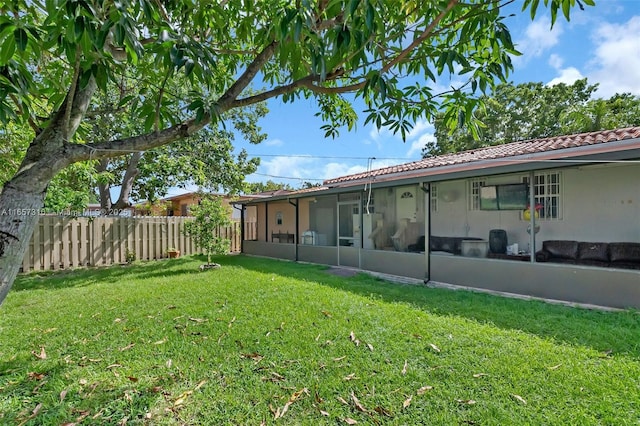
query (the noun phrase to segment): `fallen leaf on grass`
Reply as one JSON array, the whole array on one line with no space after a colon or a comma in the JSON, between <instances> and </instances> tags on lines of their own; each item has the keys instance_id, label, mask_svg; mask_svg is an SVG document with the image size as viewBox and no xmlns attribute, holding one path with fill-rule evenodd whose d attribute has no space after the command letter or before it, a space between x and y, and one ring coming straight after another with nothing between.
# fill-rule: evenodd
<instances>
[{"instance_id":1,"label":"fallen leaf on grass","mask_svg":"<svg viewBox=\"0 0 640 426\"><path fill-rule=\"evenodd\" d=\"M258 362L264 358L263 356L256 352L252 352L254 353L247 353L241 354L241 358L248 358L253 360L256 362Z\"/></svg>"},{"instance_id":2,"label":"fallen leaf on grass","mask_svg":"<svg viewBox=\"0 0 640 426\"><path fill-rule=\"evenodd\" d=\"M343 398L339 396L338 395L337 400L344 405L348 405L348 402Z\"/></svg>"},{"instance_id":3,"label":"fallen leaf on grass","mask_svg":"<svg viewBox=\"0 0 640 426\"><path fill-rule=\"evenodd\" d=\"M319 410L319 411L321 415L326 417L330 417L330 415L327 411L321 410Z\"/></svg>"},{"instance_id":4,"label":"fallen leaf on grass","mask_svg":"<svg viewBox=\"0 0 640 426\"><path fill-rule=\"evenodd\" d=\"M550 370L554 370L559 368L562 364L558 364L550 367L547 368Z\"/></svg>"},{"instance_id":5,"label":"fallen leaf on grass","mask_svg":"<svg viewBox=\"0 0 640 426\"><path fill-rule=\"evenodd\" d=\"M163 344L167 342L167 340L165 337L164 339L157 341L152 344L157 345Z\"/></svg>"},{"instance_id":6,"label":"fallen leaf on grass","mask_svg":"<svg viewBox=\"0 0 640 426\"><path fill-rule=\"evenodd\" d=\"M62 390L59 395L60 401L60 402L64 401L64 400L66 396L68 391L65 389L66 390Z\"/></svg>"},{"instance_id":7,"label":"fallen leaf on grass","mask_svg":"<svg viewBox=\"0 0 640 426\"><path fill-rule=\"evenodd\" d=\"M435 352L440 353L441 351L435 344L431 343L429 345Z\"/></svg>"},{"instance_id":8,"label":"fallen leaf on grass","mask_svg":"<svg viewBox=\"0 0 640 426\"><path fill-rule=\"evenodd\" d=\"M432 388L434 387L427 385L422 387L417 390L417 395L422 395L427 392L426 391L434 389Z\"/></svg>"},{"instance_id":9,"label":"fallen leaf on grass","mask_svg":"<svg viewBox=\"0 0 640 426\"><path fill-rule=\"evenodd\" d=\"M345 417L344 422L350 425L354 425L358 423L356 420L350 418L346 418Z\"/></svg>"},{"instance_id":10,"label":"fallen leaf on grass","mask_svg":"<svg viewBox=\"0 0 640 426\"><path fill-rule=\"evenodd\" d=\"M138 382L139 379L135 377L129 376L127 376L127 379L131 380L129 381L136 383L134 382Z\"/></svg>"},{"instance_id":11,"label":"fallen leaf on grass","mask_svg":"<svg viewBox=\"0 0 640 426\"><path fill-rule=\"evenodd\" d=\"M188 319L193 322L200 323L206 322L209 320L200 318L189 317Z\"/></svg>"},{"instance_id":12,"label":"fallen leaf on grass","mask_svg":"<svg viewBox=\"0 0 640 426\"><path fill-rule=\"evenodd\" d=\"M402 405L403 409L408 407L411 403L412 399L412 396L409 396L403 403Z\"/></svg>"},{"instance_id":13,"label":"fallen leaf on grass","mask_svg":"<svg viewBox=\"0 0 640 426\"><path fill-rule=\"evenodd\" d=\"M374 351L374 347L371 344L367 343L366 345L368 349L372 352Z\"/></svg>"},{"instance_id":14,"label":"fallen leaf on grass","mask_svg":"<svg viewBox=\"0 0 640 426\"><path fill-rule=\"evenodd\" d=\"M35 380L37 381L41 380L45 377L45 373L28 372L28 376L31 380Z\"/></svg>"},{"instance_id":15,"label":"fallen leaf on grass","mask_svg":"<svg viewBox=\"0 0 640 426\"><path fill-rule=\"evenodd\" d=\"M466 400L458 399L456 401L461 404L472 405L476 404L476 401L471 399Z\"/></svg>"},{"instance_id":16,"label":"fallen leaf on grass","mask_svg":"<svg viewBox=\"0 0 640 426\"><path fill-rule=\"evenodd\" d=\"M277 409L275 414L274 415L274 419L277 419L282 417L288 410L291 405L296 401L304 394L309 394L309 392L307 388L303 388L293 393L287 402L282 408L283 409Z\"/></svg>"},{"instance_id":17,"label":"fallen leaf on grass","mask_svg":"<svg viewBox=\"0 0 640 426\"><path fill-rule=\"evenodd\" d=\"M182 393L178 398L174 400L173 406L174 408L182 406L186 401L186 399L194 392L190 390Z\"/></svg>"},{"instance_id":18,"label":"fallen leaf on grass","mask_svg":"<svg viewBox=\"0 0 640 426\"><path fill-rule=\"evenodd\" d=\"M228 324L228 328L232 328L231 327L235 321L236 319L235 315Z\"/></svg>"},{"instance_id":19,"label":"fallen leaf on grass","mask_svg":"<svg viewBox=\"0 0 640 426\"><path fill-rule=\"evenodd\" d=\"M264 381L270 381L275 383L286 380L284 376L281 375L276 372L272 372L271 375L271 377L262 377L261 380Z\"/></svg>"},{"instance_id":20,"label":"fallen leaf on grass","mask_svg":"<svg viewBox=\"0 0 640 426\"><path fill-rule=\"evenodd\" d=\"M331 318L332 316L330 312L324 310L320 312L326 317Z\"/></svg>"},{"instance_id":21,"label":"fallen leaf on grass","mask_svg":"<svg viewBox=\"0 0 640 426\"><path fill-rule=\"evenodd\" d=\"M194 389L194 390L198 390L207 383L207 379L204 379L202 380L198 383Z\"/></svg>"},{"instance_id":22,"label":"fallen leaf on grass","mask_svg":"<svg viewBox=\"0 0 640 426\"><path fill-rule=\"evenodd\" d=\"M74 410L74 414L75 413L80 415L76 418L76 423L78 424L82 422L83 420L89 416L90 412L91 411L85 410Z\"/></svg>"},{"instance_id":23,"label":"fallen leaf on grass","mask_svg":"<svg viewBox=\"0 0 640 426\"><path fill-rule=\"evenodd\" d=\"M130 349L134 347L135 345L135 343L132 343L124 347L119 349L120 352L125 351Z\"/></svg>"},{"instance_id":24,"label":"fallen leaf on grass","mask_svg":"<svg viewBox=\"0 0 640 426\"><path fill-rule=\"evenodd\" d=\"M376 406L374 409L375 412L383 416L390 417L392 417L392 414L387 410L383 407L379 406Z\"/></svg>"},{"instance_id":25,"label":"fallen leaf on grass","mask_svg":"<svg viewBox=\"0 0 640 426\"><path fill-rule=\"evenodd\" d=\"M351 394L352 401L353 401L356 408L358 410L364 413L367 413L368 411L360 402L353 392Z\"/></svg>"},{"instance_id":26,"label":"fallen leaf on grass","mask_svg":"<svg viewBox=\"0 0 640 426\"><path fill-rule=\"evenodd\" d=\"M403 375L406 375L407 371L407 364L408 366L407 360L405 360L404 365L401 371L402 376Z\"/></svg>"},{"instance_id":27,"label":"fallen leaf on grass","mask_svg":"<svg viewBox=\"0 0 640 426\"><path fill-rule=\"evenodd\" d=\"M346 358L346 356L340 356L342 357L333 358L333 361L338 362Z\"/></svg>"},{"instance_id":28,"label":"fallen leaf on grass","mask_svg":"<svg viewBox=\"0 0 640 426\"><path fill-rule=\"evenodd\" d=\"M343 378L344 381L348 381L357 379L357 378L354 372Z\"/></svg>"},{"instance_id":29,"label":"fallen leaf on grass","mask_svg":"<svg viewBox=\"0 0 640 426\"><path fill-rule=\"evenodd\" d=\"M356 338L354 333L352 330L349 335L350 340L357 346L361 345L360 344L360 341Z\"/></svg>"},{"instance_id":30,"label":"fallen leaf on grass","mask_svg":"<svg viewBox=\"0 0 640 426\"><path fill-rule=\"evenodd\" d=\"M486 376L488 376L488 374L484 373L475 373L477 374L473 374L474 379L475 378L478 378Z\"/></svg>"},{"instance_id":31,"label":"fallen leaf on grass","mask_svg":"<svg viewBox=\"0 0 640 426\"><path fill-rule=\"evenodd\" d=\"M528 404L527 403L526 400L522 397L516 394L511 394L512 397L516 400L524 405Z\"/></svg>"},{"instance_id":32,"label":"fallen leaf on grass","mask_svg":"<svg viewBox=\"0 0 640 426\"><path fill-rule=\"evenodd\" d=\"M35 351L30 352L37 358L43 360L47 358L47 355L44 347L41 347L40 350L40 354Z\"/></svg>"},{"instance_id":33,"label":"fallen leaf on grass","mask_svg":"<svg viewBox=\"0 0 640 426\"><path fill-rule=\"evenodd\" d=\"M29 417L22 421L18 426L22 426L28 422L32 419L36 417L40 411L42 407L42 403L40 403L36 405L36 406Z\"/></svg>"},{"instance_id":34,"label":"fallen leaf on grass","mask_svg":"<svg viewBox=\"0 0 640 426\"><path fill-rule=\"evenodd\" d=\"M123 367L122 366L121 364L112 364L108 366L107 365L106 369L110 369L119 367Z\"/></svg>"}]
</instances>

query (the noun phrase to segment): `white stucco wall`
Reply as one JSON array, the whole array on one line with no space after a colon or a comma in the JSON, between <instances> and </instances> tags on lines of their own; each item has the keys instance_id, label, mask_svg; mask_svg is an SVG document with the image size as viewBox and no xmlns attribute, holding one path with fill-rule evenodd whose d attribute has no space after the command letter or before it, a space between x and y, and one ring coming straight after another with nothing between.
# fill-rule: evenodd
<instances>
[{"instance_id":1,"label":"white stucco wall","mask_svg":"<svg viewBox=\"0 0 640 426\"><path fill-rule=\"evenodd\" d=\"M556 239L571 239L581 241L607 242L620 241L640 242L640 163L587 166L562 169L562 220L540 221L541 230L536 236L536 250L540 249L543 240ZM453 202L438 201L438 211L431 214L431 235L488 238L490 229L503 229L507 232L509 244L518 243L521 249L528 249L529 237L526 231L528 222L521 219L521 211L494 211L468 210L469 191L467 179L437 183L437 192L454 191L461 195ZM487 178L487 184L519 183L522 174L500 176L491 176Z\"/></svg>"}]
</instances>

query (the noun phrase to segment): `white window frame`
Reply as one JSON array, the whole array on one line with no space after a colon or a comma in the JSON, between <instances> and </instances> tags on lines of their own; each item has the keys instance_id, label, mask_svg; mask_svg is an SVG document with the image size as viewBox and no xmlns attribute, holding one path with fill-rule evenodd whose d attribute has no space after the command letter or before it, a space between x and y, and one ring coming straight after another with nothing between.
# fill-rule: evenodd
<instances>
[{"instance_id":1,"label":"white window frame","mask_svg":"<svg viewBox=\"0 0 640 426\"><path fill-rule=\"evenodd\" d=\"M479 178L475 178L469 179L468 184L468 211L476 211L480 210L480 188L487 184L487 177L481 177Z\"/></svg>"},{"instance_id":2,"label":"white window frame","mask_svg":"<svg viewBox=\"0 0 640 426\"><path fill-rule=\"evenodd\" d=\"M436 213L434 212L438 212L438 187L435 183L431 183L429 186L430 202L430 211Z\"/></svg>"},{"instance_id":3,"label":"white window frame","mask_svg":"<svg viewBox=\"0 0 640 426\"><path fill-rule=\"evenodd\" d=\"M559 171L534 172L534 184L529 186L534 192L535 205L541 205L542 207L538 212L539 214L538 221L558 221L563 219L563 186L562 173ZM529 176L522 176L522 183L529 183Z\"/></svg>"}]
</instances>

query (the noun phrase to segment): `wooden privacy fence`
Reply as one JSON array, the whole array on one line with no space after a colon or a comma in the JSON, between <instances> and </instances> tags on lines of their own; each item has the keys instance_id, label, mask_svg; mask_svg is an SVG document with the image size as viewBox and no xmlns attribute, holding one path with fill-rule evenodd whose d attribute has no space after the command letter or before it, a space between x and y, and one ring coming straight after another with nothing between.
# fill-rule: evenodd
<instances>
[{"instance_id":1,"label":"wooden privacy fence","mask_svg":"<svg viewBox=\"0 0 640 426\"><path fill-rule=\"evenodd\" d=\"M200 252L190 237L184 234L184 224L194 219L190 217L79 217L75 218L55 216L41 216L33 234L22 264L22 272L34 270L52 270L117 264L127 262L128 256L135 256L135 260L154 260L168 257L167 251L170 247L180 251L182 256ZM230 252L240 252L241 244L240 222L233 222L230 226L218 230L218 234L231 240ZM255 223L245 223L245 235L255 235Z\"/></svg>"}]
</instances>

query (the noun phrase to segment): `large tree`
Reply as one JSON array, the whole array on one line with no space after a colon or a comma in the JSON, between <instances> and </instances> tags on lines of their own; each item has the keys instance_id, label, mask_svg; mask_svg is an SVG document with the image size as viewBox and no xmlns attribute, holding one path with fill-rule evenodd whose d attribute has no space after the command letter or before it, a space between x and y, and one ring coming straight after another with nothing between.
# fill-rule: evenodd
<instances>
[{"instance_id":1,"label":"large tree","mask_svg":"<svg viewBox=\"0 0 640 426\"><path fill-rule=\"evenodd\" d=\"M477 132L468 125L459 126L452 132L443 115L437 116L434 122L436 140L427 144L423 149L423 157L432 156L523 140L542 138L574 133L616 128L636 125L640 124L640 99L630 94L615 95L610 99L592 99L598 85L589 85L586 79L581 79L570 85L564 83L548 86L540 82L532 82L515 85L511 83L497 85L492 93L481 97L482 107L475 111L475 115L482 123Z\"/></svg>"},{"instance_id":2,"label":"large tree","mask_svg":"<svg viewBox=\"0 0 640 426\"><path fill-rule=\"evenodd\" d=\"M0 0L0 120L21 119L31 124L36 133L15 176L5 184L0 195L0 301L4 300L18 271L31 234L51 179L69 164L146 151L193 135L206 126L217 123L226 112L277 97L289 103L301 97L316 97L321 114L327 123L326 134L335 136L339 127L353 128L356 120L352 105L341 95L352 92L366 103L367 122L384 125L404 135L417 119L432 118L439 109L445 109L452 120L469 121L477 103L475 90L487 90L497 81L505 81L512 66L509 55L516 53L503 16L508 0L432 0L428 1L366 0L224 0L203 5L192 0L115 2L99 0ZM133 74L157 85L140 99L135 114L144 124L144 132L120 139L86 142L81 127L98 91L107 91L108 83ZM560 11L567 19L574 5L593 4L593 0L524 0L523 11L534 17L541 3L550 9L552 24ZM166 97L163 82L183 73L190 95L182 100ZM468 83L439 94L434 88L435 76L454 73L468 79ZM190 113L189 118L175 123L167 113L168 104L177 105ZM257 94L246 91L251 84L260 89Z\"/></svg>"},{"instance_id":3,"label":"large tree","mask_svg":"<svg viewBox=\"0 0 640 426\"><path fill-rule=\"evenodd\" d=\"M258 103L247 107L231 110L223 115L217 127L209 125L196 134L169 144L143 152L135 152L116 158L103 158L96 162L97 175L96 180L101 207L104 212L117 211L131 206L132 202L147 200L154 202L160 197L165 196L171 187L184 187L192 185L218 192L236 193L242 189L245 176L256 171L260 160L256 158L249 160L245 149L234 155L233 141L238 135L253 144L259 143L267 137L258 125L258 120L268 112L265 103ZM145 124L136 113L141 99L153 90L158 82L145 80L131 76L110 84L106 93L99 93L85 119L91 125L85 140L90 143L110 139L121 139L144 133ZM177 75L162 84L165 97L176 101L166 103L164 114L173 122L180 122L188 118L188 113L179 101L189 96L184 76ZM112 198L114 188L118 189L116 197Z\"/></svg>"}]
</instances>

